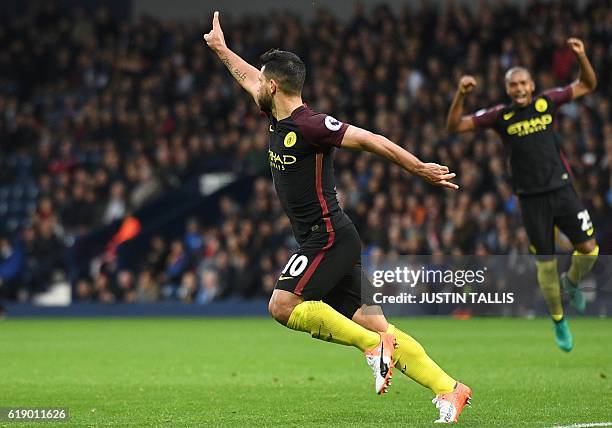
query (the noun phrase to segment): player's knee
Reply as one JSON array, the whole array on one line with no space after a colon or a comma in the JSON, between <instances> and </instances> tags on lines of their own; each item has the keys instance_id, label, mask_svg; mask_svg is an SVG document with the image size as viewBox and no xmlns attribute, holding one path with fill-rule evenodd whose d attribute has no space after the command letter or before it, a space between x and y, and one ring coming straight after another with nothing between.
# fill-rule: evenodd
<instances>
[{"instance_id":1,"label":"player's knee","mask_svg":"<svg viewBox=\"0 0 612 428\"><path fill-rule=\"evenodd\" d=\"M268 309L270 314L275 320L284 325L286 325L292 312L296 305L295 302L290 301L286 299L279 298L278 296L273 295L269 302Z\"/></svg>"},{"instance_id":2,"label":"player's knee","mask_svg":"<svg viewBox=\"0 0 612 428\"><path fill-rule=\"evenodd\" d=\"M584 254L588 254L592 253L595 249L597 245L595 238L580 244L576 245L575 248L578 252Z\"/></svg>"},{"instance_id":3,"label":"player's knee","mask_svg":"<svg viewBox=\"0 0 612 428\"><path fill-rule=\"evenodd\" d=\"M269 302L268 307L269 314L275 319L277 320L280 315L280 307L277 303L275 298L273 297L272 297Z\"/></svg>"},{"instance_id":4,"label":"player's knee","mask_svg":"<svg viewBox=\"0 0 612 428\"><path fill-rule=\"evenodd\" d=\"M287 325L289 319L291 315L293 308L287 305L276 302L269 305L269 311L271 316L277 321L283 325Z\"/></svg>"}]
</instances>

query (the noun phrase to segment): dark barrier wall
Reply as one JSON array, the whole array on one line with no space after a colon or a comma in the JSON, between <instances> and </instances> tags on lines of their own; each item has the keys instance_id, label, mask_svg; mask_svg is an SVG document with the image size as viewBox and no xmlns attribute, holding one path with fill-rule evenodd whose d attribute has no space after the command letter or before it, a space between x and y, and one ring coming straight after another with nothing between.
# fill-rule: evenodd
<instances>
[{"instance_id":1,"label":"dark barrier wall","mask_svg":"<svg viewBox=\"0 0 612 428\"><path fill-rule=\"evenodd\" d=\"M28 317L106 317L110 316L123 317L170 317L209 316L213 317L230 316L268 316L267 301L253 300L255 301L235 301L217 302L204 305L197 305L177 303L142 304L114 304L110 305L98 304L73 304L69 306L57 307L48 307L25 304L9 304L5 306L6 316L11 318Z\"/></svg>"},{"instance_id":2,"label":"dark barrier wall","mask_svg":"<svg viewBox=\"0 0 612 428\"><path fill-rule=\"evenodd\" d=\"M147 207L139 211L138 216L143 219L143 229L137 237L127 242L119 247L118 254L121 264L120 268L129 268L139 260L139 255L144 253L147 248L152 237L157 234L166 237L177 237L184 233L185 224L188 218L195 217L204 226L215 222L218 217L218 211L219 199L225 195L237 200L245 200L252 189L252 183L256 177L243 177L233 183L211 195L206 197L201 196L197 187L197 182L193 181L178 192L170 192L166 196Z\"/></svg>"},{"instance_id":3,"label":"dark barrier wall","mask_svg":"<svg viewBox=\"0 0 612 428\"><path fill-rule=\"evenodd\" d=\"M120 245L117 250L117 261L119 269L130 268L136 264L149 247L149 243L154 234L167 238L179 237L184 232L185 224L188 218L196 217L202 225L214 223L218 213L218 200L224 196L229 196L237 200L244 200L252 190L252 184L255 177L248 176L241 178L209 196L202 196L199 189L199 179L193 179L178 189L174 189L168 192L134 212L133 216L141 223L141 231L136 237ZM68 259L71 266L71 281L88 272L90 263L93 258L103 253L109 242L119 229L122 221L116 221L111 224L84 236L78 238L68 251Z\"/></svg>"},{"instance_id":4,"label":"dark barrier wall","mask_svg":"<svg viewBox=\"0 0 612 428\"><path fill-rule=\"evenodd\" d=\"M9 318L50 317L181 317L201 316L205 317L242 316L268 316L268 302L264 300L225 300L204 305L176 303L134 304L75 304L60 307L38 306L27 304L7 304L4 308L4 316ZM383 305L385 314L390 317L409 316L462 315L458 312L453 312L457 305L440 305L440 311L433 313L429 308L416 305ZM589 305L584 315L592 317L604 317L612 312L612 298L605 301ZM541 300L536 303L532 316L547 316L547 312L544 302ZM571 317L580 316L568 307L568 312Z\"/></svg>"}]
</instances>

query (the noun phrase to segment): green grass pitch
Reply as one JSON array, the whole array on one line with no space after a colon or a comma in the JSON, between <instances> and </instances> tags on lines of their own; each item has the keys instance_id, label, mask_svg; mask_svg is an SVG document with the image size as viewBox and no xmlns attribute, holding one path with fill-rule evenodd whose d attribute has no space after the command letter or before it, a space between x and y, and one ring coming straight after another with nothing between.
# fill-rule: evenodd
<instances>
[{"instance_id":1,"label":"green grass pitch","mask_svg":"<svg viewBox=\"0 0 612 428\"><path fill-rule=\"evenodd\" d=\"M396 372L390 392L381 397L374 394L372 373L357 349L316 341L307 335L286 329L271 320L258 318L224 319L75 319L7 320L0 322L0 406L69 407L72 426L300 426L431 426L436 414L430 392ZM474 319L463 322L446 318L394 319L396 325L406 330L421 342L435 360L452 375L470 385L474 392L473 405L464 411L460 424L469 427L510 426L544 427L612 421L612 319L573 319L569 322L575 337L575 350L567 355L555 347L550 321L542 319ZM27 427L27 423L9 424L14 427Z\"/></svg>"}]
</instances>

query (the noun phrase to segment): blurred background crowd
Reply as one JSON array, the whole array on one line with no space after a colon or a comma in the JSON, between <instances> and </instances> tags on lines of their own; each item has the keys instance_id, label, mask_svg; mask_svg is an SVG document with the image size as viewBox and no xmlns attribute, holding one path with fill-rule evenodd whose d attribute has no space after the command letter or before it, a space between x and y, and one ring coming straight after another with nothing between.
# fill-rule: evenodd
<instances>
[{"instance_id":1,"label":"blurred background crowd","mask_svg":"<svg viewBox=\"0 0 612 428\"><path fill-rule=\"evenodd\" d=\"M288 221L274 194L267 163L268 122L204 43L201 36L210 26L208 17L202 22L160 21L146 16L120 23L105 8L63 7L51 2L33 2L23 15L0 18L0 294L22 300L64 278L73 283L73 301L128 302L180 301L200 303L231 297L256 297L270 294L279 273L295 246ZM257 66L258 56L273 46L297 52L308 65L303 99L313 108L384 135L424 160L446 164L458 174L459 192L437 189L368 154L337 150L335 166L340 202L361 233L365 253L434 254L527 254L528 241L520 219L519 208L508 181L503 145L492 131L449 137L444 120L461 73L471 73L478 77L478 87L466 103L470 112L505 101L503 73L518 63L531 69L539 90L571 83L578 70L565 41L570 35L582 38L600 82L594 94L562 108L557 119L563 149L576 177L575 185L590 211L602 249L610 253L612 225L612 129L610 101L612 89L612 10L608 0L532 2L521 8L502 1L470 9L447 1L442 8L425 3L394 12L383 4L369 11L357 5L348 18L340 18L321 8L310 21L286 11L242 16L220 15L228 46ZM140 262L128 268L102 269L95 263L87 273L70 277L70 260L64 255L77 238L130 215L157 197L180 188L183 183L203 173L226 171L253 178L253 190L248 198L221 197L215 218L189 218L181 236L154 236Z\"/></svg>"}]
</instances>

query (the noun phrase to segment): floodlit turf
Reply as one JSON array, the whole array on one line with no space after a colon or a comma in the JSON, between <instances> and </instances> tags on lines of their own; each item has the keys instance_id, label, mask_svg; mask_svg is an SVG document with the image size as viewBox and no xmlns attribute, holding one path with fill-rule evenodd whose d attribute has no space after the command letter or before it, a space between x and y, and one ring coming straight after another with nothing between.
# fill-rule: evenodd
<instances>
[{"instance_id":1,"label":"floodlit turf","mask_svg":"<svg viewBox=\"0 0 612 428\"><path fill-rule=\"evenodd\" d=\"M389 394L379 398L373 391L373 379L363 357L355 349L317 341L302 333L292 332L267 319L55 319L47 320L0 320L0 406L69 407L72 426L265 426L282 425L305 426L431 426L436 413L429 392L397 372ZM518 426L541 427L612 421L612 319L571 319L576 348L568 355L555 347L549 320L493 319L454 320L446 319L397 319L395 324L413 334L450 374L470 385L474 392L473 406L464 410L461 426Z\"/></svg>"}]
</instances>

